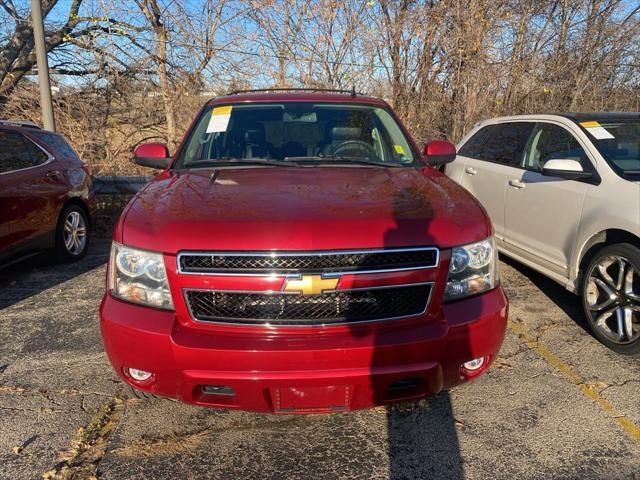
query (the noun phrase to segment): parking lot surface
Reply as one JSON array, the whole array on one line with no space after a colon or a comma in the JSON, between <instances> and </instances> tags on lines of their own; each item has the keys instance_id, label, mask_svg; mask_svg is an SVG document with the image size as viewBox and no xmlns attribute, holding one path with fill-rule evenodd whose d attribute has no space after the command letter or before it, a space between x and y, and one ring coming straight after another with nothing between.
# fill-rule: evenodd
<instances>
[{"instance_id":1,"label":"parking lot surface","mask_svg":"<svg viewBox=\"0 0 640 480\"><path fill-rule=\"evenodd\" d=\"M121 387L102 350L97 313L102 292L109 242L97 239L84 260L74 265L54 265L42 256L0 272L0 478L158 478L359 478L536 479L543 478L584 479L640 479L640 360L611 353L585 332L579 300L562 288L519 264L501 262L502 282L511 302L509 329L500 355L488 373L473 383L416 404L331 415L301 416L277 416L203 409L165 400L124 400Z\"/></svg>"}]
</instances>

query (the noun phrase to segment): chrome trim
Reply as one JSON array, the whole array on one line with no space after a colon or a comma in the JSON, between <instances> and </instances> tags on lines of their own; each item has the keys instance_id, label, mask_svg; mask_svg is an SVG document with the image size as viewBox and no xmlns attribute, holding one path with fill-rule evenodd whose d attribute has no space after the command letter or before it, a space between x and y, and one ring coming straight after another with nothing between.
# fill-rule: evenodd
<instances>
[{"instance_id":1,"label":"chrome trim","mask_svg":"<svg viewBox=\"0 0 640 480\"><path fill-rule=\"evenodd\" d=\"M346 325L375 323L424 315L428 311L435 286L435 282L418 282L414 283L344 289L327 291L327 293L386 289L430 285L429 294L425 304L425 308L421 312L413 314L369 320L345 322L317 323L308 325L300 324L270 324L270 319L265 319L264 323L233 321L217 321L201 320L196 318L192 310L186 294L190 292L233 293L261 294L268 295L304 295L299 293L268 290L224 290L212 289L182 288L183 294L183 299L189 313L191 320L199 324L233 326L235 325L243 327L247 326L277 328L303 328L343 326Z\"/></svg>"},{"instance_id":2,"label":"chrome trim","mask_svg":"<svg viewBox=\"0 0 640 480\"><path fill-rule=\"evenodd\" d=\"M33 144L46 154L48 157L47 163L48 162L54 160L55 158L50 152L40 145L28 137L23 135L25 139ZM39 165L43 165L46 162L42 162L44 163Z\"/></svg>"},{"instance_id":3,"label":"chrome trim","mask_svg":"<svg viewBox=\"0 0 640 480\"><path fill-rule=\"evenodd\" d=\"M390 253L421 251L435 251L436 257L433 265L426 265L414 267L391 268L372 270L354 270L327 272L315 271L328 278L342 275L353 274L392 273L393 272L419 270L437 268L440 262L440 250L435 247L410 247L406 248L373 249L351 250L300 251L208 251L180 251L176 257L177 265L177 273L184 275L215 276L239 276L262 277L289 277L302 275L302 273L279 273L279 271L251 273L225 272L216 271L208 272L187 272L182 269L180 260L184 256L230 256L247 257L251 256L272 257L292 257L363 254ZM307 274L315 273L310 270Z\"/></svg>"}]
</instances>

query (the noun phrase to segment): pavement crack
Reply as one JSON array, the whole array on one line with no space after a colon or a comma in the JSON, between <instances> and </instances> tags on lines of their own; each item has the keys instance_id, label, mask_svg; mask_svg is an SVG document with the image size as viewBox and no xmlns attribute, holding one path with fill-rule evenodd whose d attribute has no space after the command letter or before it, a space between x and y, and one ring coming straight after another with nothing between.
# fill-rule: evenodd
<instances>
[{"instance_id":1,"label":"pavement crack","mask_svg":"<svg viewBox=\"0 0 640 480\"><path fill-rule=\"evenodd\" d=\"M622 387L627 385L631 383L640 383L640 379L628 379L624 381L617 383L609 384L598 390L598 393L601 394L605 391L613 387Z\"/></svg>"},{"instance_id":2,"label":"pavement crack","mask_svg":"<svg viewBox=\"0 0 640 480\"><path fill-rule=\"evenodd\" d=\"M102 392L90 391L86 391L72 388L68 389L50 390L42 388L22 387L18 386L4 385L0 387L0 394L37 394L42 395L49 399L53 396L61 396L66 395L73 396L82 395L84 396L89 395L93 395L105 397L111 397L112 394Z\"/></svg>"},{"instance_id":3,"label":"pavement crack","mask_svg":"<svg viewBox=\"0 0 640 480\"><path fill-rule=\"evenodd\" d=\"M496 358L495 362L501 362L505 363L507 360L511 360L516 357L523 353L528 352L532 350L528 345L521 343L515 351L511 353L505 353L507 354L500 353L498 357Z\"/></svg>"},{"instance_id":4,"label":"pavement crack","mask_svg":"<svg viewBox=\"0 0 640 480\"><path fill-rule=\"evenodd\" d=\"M87 426L78 428L76 437L72 442L71 447L60 455L60 461L50 470L42 474L44 480L64 480L94 478L98 467L104 456L112 434L120 422L124 405L122 399L116 396L101 406Z\"/></svg>"}]
</instances>

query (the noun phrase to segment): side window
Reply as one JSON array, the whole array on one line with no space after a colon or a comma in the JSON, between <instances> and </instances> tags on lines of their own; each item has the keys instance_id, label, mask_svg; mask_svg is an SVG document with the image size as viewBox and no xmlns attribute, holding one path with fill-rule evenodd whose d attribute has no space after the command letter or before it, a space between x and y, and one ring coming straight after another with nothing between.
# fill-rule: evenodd
<instances>
[{"instance_id":1,"label":"side window","mask_svg":"<svg viewBox=\"0 0 640 480\"><path fill-rule=\"evenodd\" d=\"M44 144L49 145L57 152L65 157L75 160L79 162L81 161L77 154L62 135L40 131L36 131L31 133L29 133L40 139Z\"/></svg>"},{"instance_id":2,"label":"side window","mask_svg":"<svg viewBox=\"0 0 640 480\"><path fill-rule=\"evenodd\" d=\"M584 165L587 160L587 155L573 134L559 125L543 123L538 123L535 128L528 144L523 160L523 164L526 169L536 171L540 171L543 167L545 162L552 159L571 159L579 161Z\"/></svg>"},{"instance_id":3,"label":"side window","mask_svg":"<svg viewBox=\"0 0 640 480\"><path fill-rule=\"evenodd\" d=\"M34 166L40 165L46 162L50 158L44 151L31 141L29 139L25 139L25 142L29 150L32 160Z\"/></svg>"},{"instance_id":4,"label":"side window","mask_svg":"<svg viewBox=\"0 0 640 480\"><path fill-rule=\"evenodd\" d=\"M23 136L17 133L13 132L0 131L0 173L4 173L27 168L33 166L31 155L28 148L25 140Z\"/></svg>"},{"instance_id":5,"label":"side window","mask_svg":"<svg viewBox=\"0 0 640 480\"><path fill-rule=\"evenodd\" d=\"M528 140L536 124L532 122L511 122L509 123L497 124L486 142L482 152L482 159L515 167L520 167L524 150Z\"/></svg>"},{"instance_id":6,"label":"side window","mask_svg":"<svg viewBox=\"0 0 640 480\"><path fill-rule=\"evenodd\" d=\"M458 152L458 154L467 157L477 159L482 159L482 150L484 145L495 125L488 125L477 131L472 137L468 139Z\"/></svg>"}]
</instances>

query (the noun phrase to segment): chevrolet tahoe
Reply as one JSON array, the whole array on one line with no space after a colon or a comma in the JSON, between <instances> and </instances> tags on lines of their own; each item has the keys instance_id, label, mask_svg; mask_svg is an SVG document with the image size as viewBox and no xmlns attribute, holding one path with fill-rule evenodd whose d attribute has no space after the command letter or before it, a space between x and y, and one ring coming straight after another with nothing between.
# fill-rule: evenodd
<instances>
[{"instance_id":1,"label":"chevrolet tahoe","mask_svg":"<svg viewBox=\"0 0 640 480\"><path fill-rule=\"evenodd\" d=\"M481 376L496 357L504 336L509 305L498 279L497 256L490 219L478 202L465 190L432 167L454 160L456 147L445 141L432 141L421 151L386 101L349 91L240 91L210 100L199 112L172 157L164 144L142 144L134 151L137 164L162 170L127 204L115 228L100 319L105 349L118 376L139 396L158 395L204 406L276 413L311 413L343 411L426 397Z\"/></svg>"}]
</instances>

